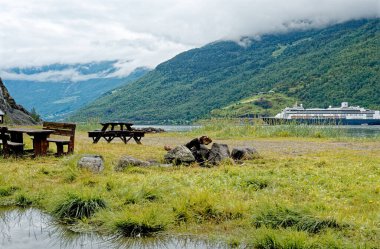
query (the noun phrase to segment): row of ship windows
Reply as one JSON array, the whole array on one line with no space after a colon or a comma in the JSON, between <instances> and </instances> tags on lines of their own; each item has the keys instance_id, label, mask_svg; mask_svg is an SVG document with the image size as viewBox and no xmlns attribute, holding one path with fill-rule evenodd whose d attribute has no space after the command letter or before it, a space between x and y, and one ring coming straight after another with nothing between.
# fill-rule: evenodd
<instances>
[{"instance_id":1,"label":"row of ship windows","mask_svg":"<svg viewBox=\"0 0 380 249\"><path fill-rule=\"evenodd\" d=\"M373 115L371 114L364 115L362 114L357 114L343 115L329 114L331 115L325 114L314 114L310 115L306 114L295 114L291 115L287 115L290 117L304 116L305 117L338 117L342 118L355 116L353 117L362 117L373 118Z\"/></svg>"},{"instance_id":2,"label":"row of ship windows","mask_svg":"<svg viewBox=\"0 0 380 249\"><path fill-rule=\"evenodd\" d=\"M299 112L301 111L288 111L287 114L351 114L349 115L355 114L359 115L370 114L374 114L374 112L372 111L363 112L357 111L343 111L345 112L339 111L333 111L335 112L328 111L330 112L322 111L305 111Z\"/></svg>"}]
</instances>

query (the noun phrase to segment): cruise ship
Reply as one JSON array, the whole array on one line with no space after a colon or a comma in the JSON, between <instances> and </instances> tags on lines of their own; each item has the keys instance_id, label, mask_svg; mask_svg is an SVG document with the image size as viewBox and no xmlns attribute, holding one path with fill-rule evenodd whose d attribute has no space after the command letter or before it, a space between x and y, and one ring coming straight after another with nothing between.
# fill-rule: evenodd
<instances>
[{"instance_id":1,"label":"cruise ship","mask_svg":"<svg viewBox=\"0 0 380 249\"><path fill-rule=\"evenodd\" d=\"M342 102L341 107L330 107L326 109L318 108L305 109L302 105L296 105L290 108L288 107L274 117L263 118L264 122L271 124L284 124L293 123L297 124L330 125L380 125L380 111L376 110L371 110L367 109L357 106L349 106L347 102Z\"/></svg>"}]
</instances>

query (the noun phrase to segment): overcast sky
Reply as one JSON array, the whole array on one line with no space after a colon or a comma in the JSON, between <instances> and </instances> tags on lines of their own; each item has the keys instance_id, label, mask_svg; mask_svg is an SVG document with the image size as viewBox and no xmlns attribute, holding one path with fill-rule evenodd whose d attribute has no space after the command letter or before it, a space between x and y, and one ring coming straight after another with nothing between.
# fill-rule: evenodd
<instances>
[{"instance_id":1,"label":"overcast sky","mask_svg":"<svg viewBox=\"0 0 380 249\"><path fill-rule=\"evenodd\" d=\"M124 74L139 66L153 67L183 51L220 39L233 39L238 40L240 36L252 36L270 32L284 31L288 28L301 28L306 25L302 20L312 20L312 27L366 17L380 17L380 0L0 0L0 68L19 66L35 66L56 63L74 63L117 59L129 62L124 64Z\"/></svg>"}]
</instances>

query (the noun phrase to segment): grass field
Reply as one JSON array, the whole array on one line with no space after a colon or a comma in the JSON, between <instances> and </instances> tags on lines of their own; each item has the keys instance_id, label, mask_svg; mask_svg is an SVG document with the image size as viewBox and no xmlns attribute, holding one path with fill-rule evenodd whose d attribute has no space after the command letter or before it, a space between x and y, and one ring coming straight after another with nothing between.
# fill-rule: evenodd
<instances>
[{"instance_id":1,"label":"grass field","mask_svg":"<svg viewBox=\"0 0 380 249\"><path fill-rule=\"evenodd\" d=\"M51 156L37 159L23 158L0 159L0 206L26 207L34 206L51 214L74 231L94 231L126 237L139 235L150 236L158 234L169 235L193 235L215 241L222 241L233 247L274 248L378 248L380 240L380 139L352 139L324 131L309 131L295 135L293 128L264 132L264 128L241 127L237 128L217 123L194 132L182 133L148 134L142 139L143 145L138 145L131 141L127 146L118 140L109 144L103 141L93 145L85 132L88 126L79 127L76 137L75 155L58 158ZM202 134L210 135L216 143L227 143L231 147L248 145L257 148L262 158L238 164L227 162L215 168L203 168L196 165L173 167L131 167L122 172L112 170L122 155L129 155L146 160L162 160L165 153L163 144L180 145ZM101 154L105 161L105 170L98 175L75 167L82 154ZM26 147L31 147L29 140Z\"/></svg>"}]
</instances>

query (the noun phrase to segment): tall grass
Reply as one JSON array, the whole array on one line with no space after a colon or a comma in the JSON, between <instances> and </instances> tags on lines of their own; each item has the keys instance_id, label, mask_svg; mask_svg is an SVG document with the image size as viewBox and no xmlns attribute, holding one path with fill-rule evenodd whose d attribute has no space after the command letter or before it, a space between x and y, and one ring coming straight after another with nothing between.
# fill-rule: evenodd
<instances>
[{"instance_id":1,"label":"tall grass","mask_svg":"<svg viewBox=\"0 0 380 249\"><path fill-rule=\"evenodd\" d=\"M294 228L300 231L305 231L311 233L318 233L322 230L328 228L334 228L339 229L343 227L342 225L338 224L336 220L331 218L327 219L322 219L316 218L310 215L304 214L285 208L278 207L271 210L267 210L256 216L254 218L253 224L257 227L265 226L272 228Z\"/></svg>"},{"instance_id":2,"label":"tall grass","mask_svg":"<svg viewBox=\"0 0 380 249\"><path fill-rule=\"evenodd\" d=\"M77 125L76 129L79 131L88 131L100 129L102 128L100 124L101 120L98 118L90 118L92 119L88 119L87 122L85 122L77 123Z\"/></svg>"},{"instance_id":3,"label":"tall grass","mask_svg":"<svg viewBox=\"0 0 380 249\"><path fill-rule=\"evenodd\" d=\"M224 139L242 137L301 137L324 138L329 138L344 137L348 136L347 132L343 129L338 129L334 126L316 126L292 124L286 125L266 125L260 122L253 122L249 120L223 119L210 119L212 120L202 121L202 125L200 129L195 129L190 133L195 135L206 134L215 138Z\"/></svg>"},{"instance_id":4,"label":"tall grass","mask_svg":"<svg viewBox=\"0 0 380 249\"><path fill-rule=\"evenodd\" d=\"M62 221L71 221L75 219L89 218L98 210L106 207L106 204L104 200L98 197L85 197L71 194L62 202L57 205L53 212L54 215Z\"/></svg>"}]
</instances>

